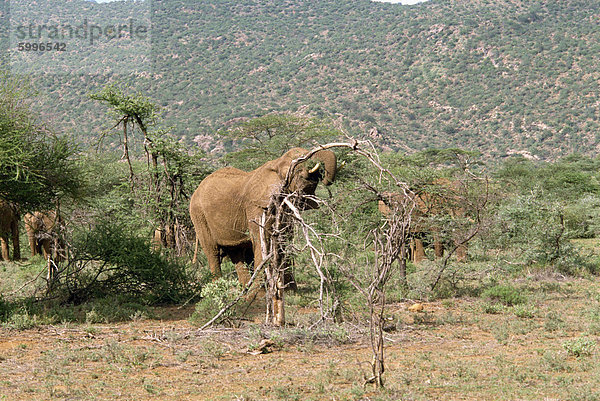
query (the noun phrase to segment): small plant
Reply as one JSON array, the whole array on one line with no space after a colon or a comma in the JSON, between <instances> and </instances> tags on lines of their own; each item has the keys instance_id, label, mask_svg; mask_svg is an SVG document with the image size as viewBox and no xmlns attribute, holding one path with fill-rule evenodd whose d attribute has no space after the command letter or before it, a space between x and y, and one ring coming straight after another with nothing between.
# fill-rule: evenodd
<instances>
[{"instance_id":1,"label":"small plant","mask_svg":"<svg viewBox=\"0 0 600 401\"><path fill-rule=\"evenodd\" d=\"M139 322L147 320L148 318L147 314L144 311L138 310L136 311L130 315L130 319L134 322Z\"/></svg>"},{"instance_id":2,"label":"small plant","mask_svg":"<svg viewBox=\"0 0 600 401\"><path fill-rule=\"evenodd\" d=\"M219 278L218 280L205 285L201 292L201 301L196 304L196 308L190 319L192 323L201 324L216 314L227 305L239 297L242 291L238 281L234 279ZM221 316L225 319L231 317L235 312L235 308L231 308Z\"/></svg>"},{"instance_id":3,"label":"small plant","mask_svg":"<svg viewBox=\"0 0 600 401\"><path fill-rule=\"evenodd\" d=\"M183 363L187 362L188 358L194 355L193 351L187 350L185 351L178 352L176 355L176 358L179 362Z\"/></svg>"},{"instance_id":4,"label":"small plant","mask_svg":"<svg viewBox=\"0 0 600 401\"><path fill-rule=\"evenodd\" d=\"M282 336L275 334L270 337L270 340L273 341L275 347L280 349L284 347L285 345L285 341L283 337L282 339Z\"/></svg>"},{"instance_id":5,"label":"small plant","mask_svg":"<svg viewBox=\"0 0 600 401\"><path fill-rule=\"evenodd\" d=\"M498 314L502 313L505 308L503 304L497 303L484 303L482 306L482 311L487 314Z\"/></svg>"},{"instance_id":6,"label":"small plant","mask_svg":"<svg viewBox=\"0 0 600 401\"><path fill-rule=\"evenodd\" d=\"M349 333L347 329L343 326L336 324L330 326L326 328L322 334L329 337L337 344L344 344L349 342Z\"/></svg>"},{"instance_id":7,"label":"small plant","mask_svg":"<svg viewBox=\"0 0 600 401\"><path fill-rule=\"evenodd\" d=\"M41 324L41 323L37 315L31 315L27 309L23 309L22 311L13 313L7 320L6 325L11 328L18 330L24 330L32 328Z\"/></svg>"},{"instance_id":8,"label":"small plant","mask_svg":"<svg viewBox=\"0 0 600 401\"><path fill-rule=\"evenodd\" d=\"M86 313L86 317L85 320L87 324L94 324L101 323L105 320L95 308L92 308L91 310Z\"/></svg>"},{"instance_id":9,"label":"small plant","mask_svg":"<svg viewBox=\"0 0 600 401\"><path fill-rule=\"evenodd\" d=\"M436 324L436 320L434 319L433 315L426 312L425 313L419 314L414 314L413 316L413 320L415 325L434 325Z\"/></svg>"},{"instance_id":10,"label":"small plant","mask_svg":"<svg viewBox=\"0 0 600 401\"><path fill-rule=\"evenodd\" d=\"M159 393L159 392L155 386L151 384L144 384L144 389L150 394L155 395Z\"/></svg>"},{"instance_id":11,"label":"small plant","mask_svg":"<svg viewBox=\"0 0 600 401\"><path fill-rule=\"evenodd\" d=\"M530 319L534 317L535 315L535 309L531 307L524 305L516 305L512 308L516 316L520 318L525 318Z\"/></svg>"},{"instance_id":12,"label":"small plant","mask_svg":"<svg viewBox=\"0 0 600 401\"><path fill-rule=\"evenodd\" d=\"M584 338L577 338L579 339L569 340L562 344L566 351L571 355L576 356L574 357L588 356L592 355L596 346L596 342L590 339Z\"/></svg>"},{"instance_id":13,"label":"small plant","mask_svg":"<svg viewBox=\"0 0 600 401\"><path fill-rule=\"evenodd\" d=\"M442 306L444 306L446 308L454 308L455 306L455 301L451 299L445 299L443 300L442 301Z\"/></svg>"},{"instance_id":14,"label":"small plant","mask_svg":"<svg viewBox=\"0 0 600 401\"><path fill-rule=\"evenodd\" d=\"M548 370L557 372L564 371L569 371L570 369L564 357L557 353L552 352L548 351L549 352L544 352L542 356L542 360L543 364Z\"/></svg>"},{"instance_id":15,"label":"small plant","mask_svg":"<svg viewBox=\"0 0 600 401\"><path fill-rule=\"evenodd\" d=\"M503 345L507 345L511 336L510 327L505 323L492 327L492 333L494 337L498 342L499 343Z\"/></svg>"},{"instance_id":16,"label":"small plant","mask_svg":"<svg viewBox=\"0 0 600 401\"><path fill-rule=\"evenodd\" d=\"M217 342L212 340L206 340L202 345L203 354L207 355L207 356L216 358L218 359L225 355L227 351L224 346Z\"/></svg>"},{"instance_id":17,"label":"small plant","mask_svg":"<svg viewBox=\"0 0 600 401\"><path fill-rule=\"evenodd\" d=\"M511 286L505 285L496 285L484 291L482 295L485 299L486 298L504 303L505 305L512 306L528 302L526 296L521 293L517 288Z\"/></svg>"},{"instance_id":18,"label":"small plant","mask_svg":"<svg viewBox=\"0 0 600 401\"><path fill-rule=\"evenodd\" d=\"M547 314L545 319L544 326L545 330L549 331L551 332L556 331L563 327L564 327L564 322L557 313L552 311Z\"/></svg>"}]
</instances>

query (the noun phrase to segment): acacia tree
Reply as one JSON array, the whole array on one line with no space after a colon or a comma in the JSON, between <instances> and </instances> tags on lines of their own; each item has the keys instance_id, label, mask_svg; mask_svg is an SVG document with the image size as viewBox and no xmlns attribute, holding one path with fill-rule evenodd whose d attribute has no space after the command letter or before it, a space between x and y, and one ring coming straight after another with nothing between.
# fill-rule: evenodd
<instances>
[{"instance_id":1,"label":"acacia tree","mask_svg":"<svg viewBox=\"0 0 600 401\"><path fill-rule=\"evenodd\" d=\"M143 199L147 211L155 222L156 228L154 240L164 246L175 249L181 255L185 234L183 220L187 214L183 212L188 196L189 177L193 174L204 175L206 172L197 154L190 156L177 141L170 137L168 131L157 127L158 106L148 98L140 94L129 94L116 85L110 85L89 96L110 106L110 114L116 121L112 128L121 128L123 156L129 167L129 176L131 192ZM137 177L132 161L136 153L142 147L146 160L145 177ZM137 131L141 132L143 140L141 144L132 142L133 133ZM141 185L139 180L147 182ZM198 168L201 171L191 171Z\"/></svg>"},{"instance_id":2,"label":"acacia tree","mask_svg":"<svg viewBox=\"0 0 600 401\"><path fill-rule=\"evenodd\" d=\"M39 209L45 210L54 208L62 197L69 196L76 196L80 188L80 175L74 159L76 148L66 137L57 135L38 121L31 109L29 99L33 98L33 92L27 81L14 77L6 72L0 72L0 198L17 206L21 212Z\"/></svg>"},{"instance_id":3,"label":"acacia tree","mask_svg":"<svg viewBox=\"0 0 600 401\"><path fill-rule=\"evenodd\" d=\"M224 139L232 140L239 145L242 149L227 154L224 158L225 162L237 168L248 170L254 169L269 160L276 159L292 147L310 147L339 136L340 132L332 128L325 122L319 119L291 114L273 113L243 122L229 129L219 132Z\"/></svg>"}]
</instances>

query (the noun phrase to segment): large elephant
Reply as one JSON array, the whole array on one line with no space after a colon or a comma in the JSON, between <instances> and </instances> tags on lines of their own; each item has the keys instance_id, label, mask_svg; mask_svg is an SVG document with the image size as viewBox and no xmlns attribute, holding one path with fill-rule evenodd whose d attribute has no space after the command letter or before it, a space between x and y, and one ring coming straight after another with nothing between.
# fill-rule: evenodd
<instances>
[{"instance_id":1,"label":"large elephant","mask_svg":"<svg viewBox=\"0 0 600 401\"><path fill-rule=\"evenodd\" d=\"M426 189L414 193L412 200L416 203L412 218L410 249L410 259L417 264L426 258L423 238L429 235L433 238L434 253L436 258L442 258L445 248L442 234L443 228L437 220L441 217L448 216L455 218L464 218L466 212L455 195L460 189L457 182L444 179L437 179ZM401 200L402 194L385 192L379 201L378 208L383 215L389 215L393 206ZM465 262L467 257L467 249L466 244L462 244L455 234L453 241L456 247L456 258L458 262Z\"/></svg>"},{"instance_id":2,"label":"large elephant","mask_svg":"<svg viewBox=\"0 0 600 401\"><path fill-rule=\"evenodd\" d=\"M220 169L211 174L202 181L192 196L190 203L190 213L196 234L196 247L194 257L195 262L199 242L208 260L209 267L214 277L219 277L221 273L220 263L223 256L228 256L235 265L239 281L245 286L251 277L245 264L254 261L254 267L259 266L262 261L262 255L258 223L270 200L271 195L280 191L292 161L308 153L307 149L293 148L275 160L269 161L251 172L247 172L231 167ZM328 186L334 181L336 173L336 155L328 150L321 150L312 156L318 163L309 170L308 160L297 165L291 175L289 190L304 195L313 195L319 181ZM305 200L302 209L318 207L313 200Z\"/></svg>"},{"instance_id":3,"label":"large elephant","mask_svg":"<svg viewBox=\"0 0 600 401\"><path fill-rule=\"evenodd\" d=\"M62 222L61 217L55 211L41 212L37 211L32 213L28 213L24 216L25 226L27 233L32 256L40 254L46 259L50 257L55 261L60 261L64 259L64 247L60 235L60 229Z\"/></svg>"},{"instance_id":4,"label":"large elephant","mask_svg":"<svg viewBox=\"0 0 600 401\"><path fill-rule=\"evenodd\" d=\"M4 260L6 261L10 260L9 244L12 239L13 245L13 260L19 260L21 257L20 253L19 234L19 213L15 206L5 201L0 200L0 246L1 250L0 255L0 260Z\"/></svg>"}]
</instances>

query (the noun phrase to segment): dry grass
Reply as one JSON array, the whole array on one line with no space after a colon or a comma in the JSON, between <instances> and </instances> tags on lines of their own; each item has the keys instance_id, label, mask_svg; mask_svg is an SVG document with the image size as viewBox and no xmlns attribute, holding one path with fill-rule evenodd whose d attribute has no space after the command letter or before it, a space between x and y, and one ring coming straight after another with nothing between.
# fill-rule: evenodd
<instances>
[{"instance_id":1,"label":"dry grass","mask_svg":"<svg viewBox=\"0 0 600 401\"><path fill-rule=\"evenodd\" d=\"M390 304L387 351L386 391L378 392L361 384L371 356L369 346L359 327L347 326L330 329L319 337L293 327L275 331L254 323L241 329L222 329L199 332L186 318L193 310L162 309L152 312L161 319L135 319L131 322L114 324L64 324L17 331L6 325L0 329L0 400L76 399L81 400L197 399L216 400L352 400L356 399L405 400L545 400L600 400L600 350L594 347L578 356L572 349L580 344L594 344L600 342L600 283L584 280L563 281L539 280L521 283L521 290L528 295L527 314L513 307L504 307L489 313L488 301L480 298L447 300L425 304L425 313L410 313L406 304ZM267 354L252 355L246 353L266 337L273 339L275 344Z\"/></svg>"}]
</instances>

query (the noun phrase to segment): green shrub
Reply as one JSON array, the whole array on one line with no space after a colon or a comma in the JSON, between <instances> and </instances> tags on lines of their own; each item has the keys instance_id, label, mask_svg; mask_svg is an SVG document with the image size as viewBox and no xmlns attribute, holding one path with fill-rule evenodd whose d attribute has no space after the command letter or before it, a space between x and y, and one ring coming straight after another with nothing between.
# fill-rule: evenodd
<instances>
[{"instance_id":1,"label":"green shrub","mask_svg":"<svg viewBox=\"0 0 600 401\"><path fill-rule=\"evenodd\" d=\"M544 325L544 329L551 332L557 331L565 326L564 320L561 318L559 314L553 311L551 311L546 315Z\"/></svg>"},{"instance_id":2,"label":"green shrub","mask_svg":"<svg viewBox=\"0 0 600 401\"><path fill-rule=\"evenodd\" d=\"M511 306L525 303L527 300L526 296L522 294L519 290L511 286L505 285L497 285L492 287L485 290L482 294L482 297L501 302L506 305Z\"/></svg>"},{"instance_id":3,"label":"green shrub","mask_svg":"<svg viewBox=\"0 0 600 401\"><path fill-rule=\"evenodd\" d=\"M37 326L43 323L39 317L34 314L30 314L29 310L23 307L19 310L12 313L8 318L5 323L6 326L17 330L24 330L32 328Z\"/></svg>"},{"instance_id":4,"label":"green shrub","mask_svg":"<svg viewBox=\"0 0 600 401\"><path fill-rule=\"evenodd\" d=\"M0 322L5 322L10 316L12 314L13 308L11 304L4 300L4 299L0 294Z\"/></svg>"},{"instance_id":5,"label":"green shrub","mask_svg":"<svg viewBox=\"0 0 600 401\"><path fill-rule=\"evenodd\" d=\"M197 292L198 284L193 276L186 271L186 267L180 261L152 249L149 240L127 231L124 227L104 221L96 225L92 230L75 240L73 258L59 277L54 291L65 291L69 302L82 303L92 299L103 298L111 296L134 299L138 302L146 304L175 303L185 300Z\"/></svg>"},{"instance_id":6,"label":"green shrub","mask_svg":"<svg viewBox=\"0 0 600 401\"><path fill-rule=\"evenodd\" d=\"M561 201L548 196L545 192L537 188L523 195L512 196L497 206L495 213L497 219L487 235L488 246L514 251L516 262L528 265L534 264L548 266L564 274L577 276L585 272L595 273L597 267L590 258L580 254L570 241L574 238L583 235L589 236L595 229L591 218L582 222L574 221L573 215L582 216L581 208L590 204L584 202L579 209L570 209Z\"/></svg>"},{"instance_id":7,"label":"green shrub","mask_svg":"<svg viewBox=\"0 0 600 401\"><path fill-rule=\"evenodd\" d=\"M227 279L222 277L217 280L207 284L203 287L200 295L202 299L196 305L195 310L189 320L196 324L202 324L214 316L224 307L232 302L240 296L242 290L239 282L235 279ZM228 318L235 314L236 308L233 307L224 313L223 318Z\"/></svg>"}]
</instances>

